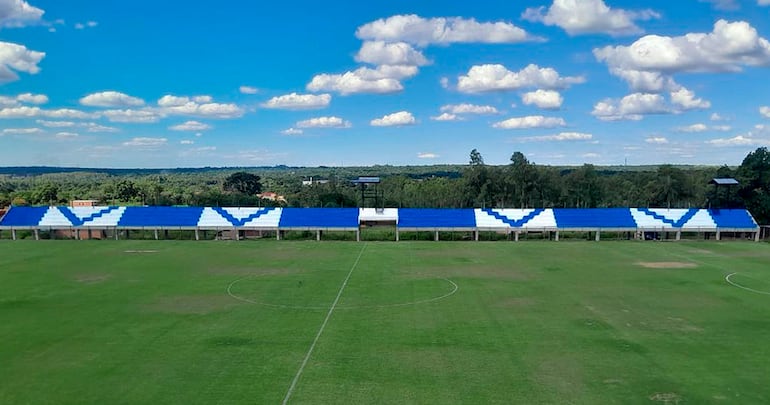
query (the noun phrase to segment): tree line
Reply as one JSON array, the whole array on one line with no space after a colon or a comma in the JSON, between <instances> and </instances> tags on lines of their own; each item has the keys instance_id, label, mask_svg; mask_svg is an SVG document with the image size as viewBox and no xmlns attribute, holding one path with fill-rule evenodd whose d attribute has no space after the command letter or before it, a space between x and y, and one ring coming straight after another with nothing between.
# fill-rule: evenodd
<instances>
[{"instance_id":1,"label":"tree line","mask_svg":"<svg viewBox=\"0 0 770 405\"><path fill-rule=\"evenodd\" d=\"M46 205L65 204L72 199L95 199L104 204L121 205L263 206L281 204L297 207L355 207L360 205L360 190L349 181L359 175L381 175L380 191L384 197L380 204L387 207L488 208L520 208L664 207L675 208L702 207L747 207L760 223L770 223L770 153L763 147L749 153L739 167L680 167L669 165L650 167L598 167L588 164L577 167L544 166L529 161L522 152L513 152L508 165L487 165L478 149L470 151L468 165L416 166L377 166L362 168L293 168L289 167L230 170L217 169L207 170L196 169L167 171L114 173L83 171L22 176L14 175L0 176L0 205ZM715 187L708 182L715 177L735 177L741 184L730 189ZM256 195L262 191L270 191L286 197L286 203L264 200ZM325 179L321 184L303 185L302 180L310 177Z\"/></svg>"}]
</instances>

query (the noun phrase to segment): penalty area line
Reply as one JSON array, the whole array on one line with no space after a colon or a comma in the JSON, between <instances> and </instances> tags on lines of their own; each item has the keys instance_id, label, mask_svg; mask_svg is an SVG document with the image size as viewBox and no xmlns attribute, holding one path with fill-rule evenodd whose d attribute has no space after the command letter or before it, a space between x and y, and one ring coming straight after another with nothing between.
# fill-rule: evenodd
<instances>
[{"instance_id":1,"label":"penalty area line","mask_svg":"<svg viewBox=\"0 0 770 405\"><path fill-rule=\"evenodd\" d=\"M313 352L315 347L327 324L338 303L343 292L353 272L357 266L367 245L365 242L355 261L351 267L338 292L325 318L299 368L282 402L283 405L287 404Z\"/></svg>"}]
</instances>

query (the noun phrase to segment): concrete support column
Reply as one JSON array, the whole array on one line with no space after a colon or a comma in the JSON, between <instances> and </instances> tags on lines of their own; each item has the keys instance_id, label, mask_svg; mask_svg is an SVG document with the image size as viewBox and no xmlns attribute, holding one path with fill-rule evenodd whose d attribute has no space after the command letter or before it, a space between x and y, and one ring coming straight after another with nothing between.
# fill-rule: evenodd
<instances>
[{"instance_id":1,"label":"concrete support column","mask_svg":"<svg viewBox=\"0 0 770 405\"><path fill-rule=\"evenodd\" d=\"M154 236L155 240L159 240L159 234L158 229L154 229Z\"/></svg>"},{"instance_id":2,"label":"concrete support column","mask_svg":"<svg viewBox=\"0 0 770 405\"><path fill-rule=\"evenodd\" d=\"M718 229L716 232L716 240L719 241L721 240L721 233Z\"/></svg>"},{"instance_id":3,"label":"concrete support column","mask_svg":"<svg viewBox=\"0 0 770 405\"><path fill-rule=\"evenodd\" d=\"M395 240L397 243L400 239L399 231L398 228L396 228L395 233Z\"/></svg>"},{"instance_id":4,"label":"concrete support column","mask_svg":"<svg viewBox=\"0 0 770 405\"><path fill-rule=\"evenodd\" d=\"M198 241L200 240L199 230L197 227L195 230L195 240Z\"/></svg>"},{"instance_id":5,"label":"concrete support column","mask_svg":"<svg viewBox=\"0 0 770 405\"><path fill-rule=\"evenodd\" d=\"M756 231L758 232L755 232L755 239L754 237L755 242L759 242L760 240L760 231Z\"/></svg>"},{"instance_id":6,"label":"concrete support column","mask_svg":"<svg viewBox=\"0 0 770 405\"><path fill-rule=\"evenodd\" d=\"M281 232L283 231L279 230L276 230L276 240L280 241L281 239Z\"/></svg>"},{"instance_id":7,"label":"concrete support column","mask_svg":"<svg viewBox=\"0 0 770 405\"><path fill-rule=\"evenodd\" d=\"M519 242L520 234L519 230L518 232L517 230L514 234L514 238L515 242Z\"/></svg>"},{"instance_id":8,"label":"concrete support column","mask_svg":"<svg viewBox=\"0 0 770 405\"><path fill-rule=\"evenodd\" d=\"M361 233L359 228L357 231L356 229L356 241L359 242L361 241Z\"/></svg>"},{"instance_id":9,"label":"concrete support column","mask_svg":"<svg viewBox=\"0 0 770 405\"><path fill-rule=\"evenodd\" d=\"M676 233L676 241L680 241L681 239L681 230L678 230Z\"/></svg>"},{"instance_id":10,"label":"concrete support column","mask_svg":"<svg viewBox=\"0 0 770 405\"><path fill-rule=\"evenodd\" d=\"M600 230L597 230L595 236L595 241L600 241Z\"/></svg>"},{"instance_id":11,"label":"concrete support column","mask_svg":"<svg viewBox=\"0 0 770 405\"><path fill-rule=\"evenodd\" d=\"M80 229L76 228L74 229L75 233L75 239L77 240L81 240Z\"/></svg>"},{"instance_id":12,"label":"concrete support column","mask_svg":"<svg viewBox=\"0 0 770 405\"><path fill-rule=\"evenodd\" d=\"M36 241L40 240L39 235L39 231L38 229L34 229L34 236Z\"/></svg>"},{"instance_id":13,"label":"concrete support column","mask_svg":"<svg viewBox=\"0 0 770 405\"><path fill-rule=\"evenodd\" d=\"M559 239L559 231L556 231L555 234L555 241L557 241L558 243Z\"/></svg>"},{"instance_id":14,"label":"concrete support column","mask_svg":"<svg viewBox=\"0 0 770 405\"><path fill-rule=\"evenodd\" d=\"M479 232L480 231L476 230L474 232L474 239L475 241L479 241Z\"/></svg>"},{"instance_id":15,"label":"concrete support column","mask_svg":"<svg viewBox=\"0 0 770 405\"><path fill-rule=\"evenodd\" d=\"M435 231L435 235L434 239L435 241L439 241L439 231Z\"/></svg>"},{"instance_id":16,"label":"concrete support column","mask_svg":"<svg viewBox=\"0 0 770 405\"><path fill-rule=\"evenodd\" d=\"M237 228L233 228L233 230L234 240L238 241L240 240L240 236L239 231Z\"/></svg>"},{"instance_id":17,"label":"concrete support column","mask_svg":"<svg viewBox=\"0 0 770 405\"><path fill-rule=\"evenodd\" d=\"M317 230L316 236L316 240L319 241L321 241L322 232L321 230Z\"/></svg>"},{"instance_id":18,"label":"concrete support column","mask_svg":"<svg viewBox=\"0 0 770 405\"><path fill-rule=\"evenodd\" d=\"M12 236L12 240L17 240L17 234L15 229L12 229L11 232Z\"/></svg>"}]
</instances>

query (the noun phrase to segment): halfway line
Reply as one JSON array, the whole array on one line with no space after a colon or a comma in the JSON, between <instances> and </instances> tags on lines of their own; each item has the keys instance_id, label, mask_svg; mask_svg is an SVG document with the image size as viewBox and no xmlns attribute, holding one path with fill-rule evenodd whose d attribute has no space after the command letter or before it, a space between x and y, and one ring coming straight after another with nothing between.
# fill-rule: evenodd
<instances>
[{"instance_id":1,"label":"halfway line","mask_svg":"<svg viewBox=\"0 0 770 405\"><path fill-rule=\"evenodd\" d=\"M309 360L315 347L327 324L344 290L348 281L357 265L367 245L366 243L365 243L346 277L343 282L334 301L333 302L324 320L298 370L291 384L285 397L282 402L283 405L287 404L305 367Z\"/></svg>"}]
</instances>

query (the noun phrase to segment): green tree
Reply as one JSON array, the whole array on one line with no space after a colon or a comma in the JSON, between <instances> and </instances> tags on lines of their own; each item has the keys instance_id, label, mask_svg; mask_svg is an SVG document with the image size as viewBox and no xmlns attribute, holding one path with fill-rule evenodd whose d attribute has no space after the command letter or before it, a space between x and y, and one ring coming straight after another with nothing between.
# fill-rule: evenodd
<instances>
[{"instance_id":1,"label":"green tree","mask_svg":"<svg viewBox=\"0 0 770 405\"><path fill-rule=\"evenodd\" d=\"M766 224L770 223L770 154L766 147L761 147L747 155L738 169L738 178L741 183L739 194L746 206L760 224Z\"/></svg>"},{"instance_id":2,"label":"green tree","mask_svg":"<svg viewBox=\"0 0 770 405\"><path fill-rule=\"evenodd\" d=\"M226 191L239 193L247 195L254 195L260 193L262 188L260 176L251 173L243 172L236 172L226 178L223 184L223 189Z\"/></svg>"}]
</instances>

